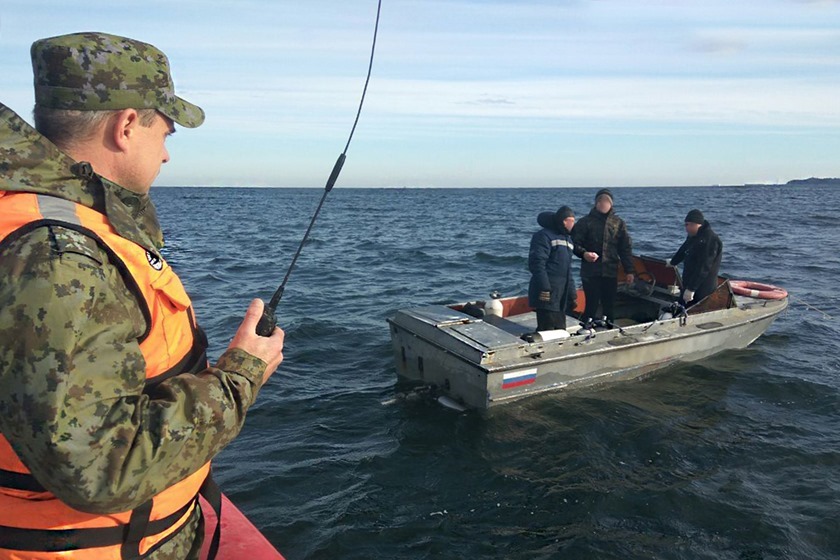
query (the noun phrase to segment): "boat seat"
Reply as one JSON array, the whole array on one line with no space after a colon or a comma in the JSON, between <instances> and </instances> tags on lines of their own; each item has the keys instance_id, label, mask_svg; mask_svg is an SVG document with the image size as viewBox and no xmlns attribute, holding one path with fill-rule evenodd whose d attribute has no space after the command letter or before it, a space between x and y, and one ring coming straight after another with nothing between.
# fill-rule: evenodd
<instances>
[{"instance_id":1,"label":"boat seat","mask_svg":"<svg viewBox=\"0 0 840 560\"><path fill-rule=\"evenodd\" d=\"M532 312L526 314L516 315L521 320L515 321L493 315L487 315L482 319L487 323L516 336L533 333L536 329L536 314ZM566 329L570 334L574 334L581 329L578 318L567 315L566 320L567 325Z\"/></svg>"},{"instance_id":2,"label":"boat seat","mask_svg":"<svg viewBox=\"0 0 840 560\"><path fill-rule=\"evenodd\" d=\"M534 328L515 322L505 318L494 315L486 315L482 318L485 322L513 335L518 337L524 334L534 332Z\"/></svg>"},{"instance_id":3,"label":"boat seat","mask_svg":"<svg viewBox=\"0 0 840 560\"><path fill-rule=\"evenodd\" d=\"M676 299L675 297L665 294L662 295L654 293L654 294L647 296L634 296L640 299L654 303L662 307L666 307L672 304Z\"/></svg>"}]
</instances>

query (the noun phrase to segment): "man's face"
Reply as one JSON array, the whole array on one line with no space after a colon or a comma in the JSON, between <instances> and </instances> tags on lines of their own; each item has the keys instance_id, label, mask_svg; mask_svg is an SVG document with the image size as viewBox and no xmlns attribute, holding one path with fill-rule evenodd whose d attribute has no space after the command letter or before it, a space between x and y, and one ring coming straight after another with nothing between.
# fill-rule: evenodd
<instances>
[{"instance_id":1,"label":"man's face","mask_svg":"<svg viewBox=\"0 0 840 560\"><path fill-rule=\"evenodd\" d=\"M573 216L569 216L563 220L563 224L565 228L569 233L573 230L575 223L575 217Z\"/></svg>"},{"instance_id":2,"label":"man's face","mask_svg":"<svg viewBox=\"0 0 840 560\"><path fill-rule=\"evenodd\" d=\"M122 179L121 186L140 194L148 193L152 184L159 173L162 164L168 162L170 158L165 145L166 138L175 132L173 123L169 118L157 113L151 126L143 126L139 124L135 128L135 135L131 161L125 175Z\"/></svg>"},{"instance_id":3,"label":"man's face","mask_svg":"<svg viewBox=\"0 0 840 560\"><path fill-rule=\"evenodd\" d=\"M690 222L685 222L685 229L688 235L692 237L697 235L698 232L701 227L701 224Z\"/></svg>"},{"instance_id":4,"label":"man's face","mask_svg":"<svg viewBox=\"0 0 840 560\"><path fill-rule=\"evenodd\" d=\"M608 195L602 194L596 201L596 209L601 213L608 213L612 207L612 200Z\"/></svg>"}]
</instances>

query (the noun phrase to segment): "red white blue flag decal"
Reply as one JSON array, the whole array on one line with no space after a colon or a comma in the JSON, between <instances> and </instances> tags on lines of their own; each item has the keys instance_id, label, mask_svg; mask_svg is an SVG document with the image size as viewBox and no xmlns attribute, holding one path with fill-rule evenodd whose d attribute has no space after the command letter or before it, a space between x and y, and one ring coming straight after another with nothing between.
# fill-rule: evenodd
<instances>
[{"instance_id":1,"label":"red white blue flag decal","mask_svg":"<svg viewBox=\"0 0 840 560\"><path fill-rule=\"evenodd\" d=\"M537 375L537 368L530 368L509 372L503 374L502 389L510 389L524 385L530 384L535 382Z\"/></svg>"}]
</instances>

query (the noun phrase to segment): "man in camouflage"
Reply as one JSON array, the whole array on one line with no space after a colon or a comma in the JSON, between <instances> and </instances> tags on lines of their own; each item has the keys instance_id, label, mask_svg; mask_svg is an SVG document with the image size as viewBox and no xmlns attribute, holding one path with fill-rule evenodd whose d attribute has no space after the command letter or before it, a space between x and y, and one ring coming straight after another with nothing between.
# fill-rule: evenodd
<instances>
[{"instance_id":1,"label":"man in camouflage","mask_svg":"<svg viewBox=\"0 0 840 560\"><path fill-rule=\"evenodd\" d=\"M193 374L176 375L159 383L153 392L144 391L144 359L137 342L147 328L147 318L108 252L95 240L75 230L48 223L0 241L0 428L17 456L40 484L64 503L83 512L103 514L132 510L204 465L237 435L259 390L282 361L283 331L277 328L269 338L254 334L262 309L262 302L254 299L230 345L215 365ZM31 50L35 81L35 130L0 103L0 216L9 216L2 199L9 193L34 193L76 203L104 214L118 235L143 247L151 262L160 258L163 237L148 191L161 166L170 159L163 141L174 131L174 122L191 129L204 122L203 110L175 96L166 56L150 44L100 33L81 33L35 41ZM195 513L183 530L147 558L196 558L202 537L200 513Z\"/></svg>"},{"instance_id":2,"label":"man in camouflage","mask_svg":"<svg viewBox=\"0 0 840 560\"><path fill-rule=\"evenodd\" d=\"M573 232L574 244L574 254L582 259L580 273L585 299L584 319L599 319L604 315L610 323L615 320L614 309L618 283L618 264L622 264L625 274L624 280L628 284L633 284L635 271L632 256L632 241L624 221L615 212L613 205L613 193L604 187L595 194L595 204L587 215L576 224Z\"/></svg>"}]
</instances>

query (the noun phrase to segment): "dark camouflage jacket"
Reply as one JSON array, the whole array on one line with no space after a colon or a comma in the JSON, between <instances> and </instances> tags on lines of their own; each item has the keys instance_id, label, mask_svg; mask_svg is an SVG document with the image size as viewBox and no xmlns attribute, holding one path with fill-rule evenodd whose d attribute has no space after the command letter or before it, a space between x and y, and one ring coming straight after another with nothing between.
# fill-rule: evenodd
<instances>
[{"instance_id":1,"label":"dark camouflage jacket","mask_svg":"<svg viewBox=\"0 0 840 560\"><path fill-rule=\"evenodd\" d=\"M39 228L0 246L0 429L22 461L44 487L73 508L97 514L130 510L204 465L240 432L246 412L256 398L266 363L242 350L227 350L215 365L198 374L176 376L157 385L153 398L144 392L145 365L137 340L146 327L140 308L105 252L92 239L68 229L52 226ZM0 104L0 191L24 191L62 197L105 213L118 233L156 253L162 245L162 234L151 200L98 177L82 179L70 169L75 163L4 105ZM186 530L150 558L185 558L194 538L195 519ZM64 326L70 316L83 330L72 331Z\"/></svg>"},{"instance_id":2,"label":"dark camouflage jacket","mask_svg":"<svg viewBox=\"0 0 840 560\"><path fill-rule=\"evenodd\" d=\"M601 214L594 206L588 215L583 217L575 226L572 232L575 247L574 252L581 260L581 278L601 277L617 277L619 261L623 266L626 273L635 273L632 258L632 242L624 221L611 209L607 214ZM593 252L599 254L599 259L593 263L586 261L583 257L584 252Z\"/></svg>"}]
</instances>

